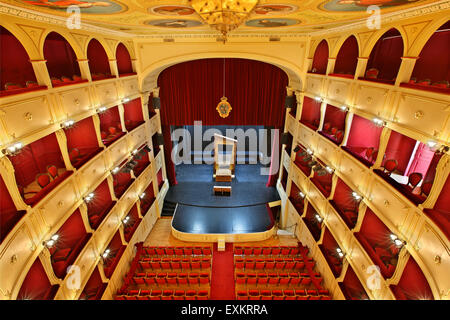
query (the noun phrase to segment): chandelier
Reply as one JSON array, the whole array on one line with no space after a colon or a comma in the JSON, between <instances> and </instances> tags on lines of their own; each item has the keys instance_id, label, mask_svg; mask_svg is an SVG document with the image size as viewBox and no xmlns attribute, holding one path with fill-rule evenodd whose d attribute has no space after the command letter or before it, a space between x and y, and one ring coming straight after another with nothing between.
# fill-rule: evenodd
<instances>
[{"instance_id":1,"label":"chandelier","mask_svg":"<svg viewBox=\"0 0 450 320\"><path fill-rule=\"evenodd\" d=\"M189 2L197 13L201 16L203 20L213 28L219 31L225 37L227 33L235 29L246 20L246 19L258 2L258 0L190 0Z\"/></svg>"}]
</instances>

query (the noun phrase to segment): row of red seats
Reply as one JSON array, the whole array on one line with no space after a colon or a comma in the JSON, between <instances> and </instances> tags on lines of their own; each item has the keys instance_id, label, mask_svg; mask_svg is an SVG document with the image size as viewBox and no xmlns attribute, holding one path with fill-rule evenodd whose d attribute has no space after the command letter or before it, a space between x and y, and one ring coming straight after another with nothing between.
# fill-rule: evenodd
<instances>
[{"instance_id":1,"label":"row of red seats","mask_svg":"<svg viewBox=\"0 0 450 320\"><path fill-rule=\"evenodd\" d=\"M142 269L170 269L174 270L183 269L188 269L192 270L197 269L206 269L211 267L211 258L186 258L182 259L178 258L144 258L139 261L139 263Z\"/></svg>"},{"instance_id":2,"label":"row of red seats","mask_svg":"<svg viewBox=\"0 0 450 320\"><path fill-rule=\"evenodd\" d=\"M169 289L163 290L146 290L129 290L126 294L120 295L115 295L115 300L208 300L209 296L209 292L206 290L173 290Z\"/></svg>"},{"instance_id":3,"label":"row of red seats","mask_svg":"<svg viewBox=\"0 0 450 320\"><path fill-rule=\"evenodd\" d=\"M182 247L171 247L173 246L163 247L152 246L150 247L144 247L144 253L148 256L152 256L157 255L162 256L166 255L171 256L175 255L178 256L193 256L191 255L199 256L203 255L204 256L210 256L212 252L211 247L207 246L203 247L202 246L188 247L190 246Z\"/></svg>"},{"instance_id":4,"label":"row of red seats","mask_svg":"<svg viewBox=\"0 0 450 320\"><path fill-rule=\"evenodd\" d=\"M294 290L290 289L280 290L261 290L253 289L247 291L241 290L237 291L237 300L331 300L328 290Z\"/></svg>"},{"instance_id":5,"label":"row of red seats","mask_svg":"<svg viewBox=\"0 0 450 320\"><path fill-rule=\"evenodd\" d=\"M299 246L276 246L272 247L266 246L261 247L241 246L234 246L234 255L262 255L267 256L272 255L297 255L299 252Z\"/></svg>"},{"instance_id":6,"label":"row of red seats","mask_svg":"<svg viewBox=\"0 0 450 320\"><path fill-rule=\"evenodd\" d=\"M153 285L155 284L160 285L193 285L210 284L210 274L207 272L203 272L199 273L195 272L189 273L169 273L161 272L159 273L137 273L133 278L133 282L138 285L144 285L142 284Z\"/></svg>"},{"instance_id":7,"label":"row of red seats","mask_svg":"<svg viewBox=\"0 0 450 320\"><path fill-rule=\"evenodd\" d=\"M244 273L236 273L236 279L235 277L236 284L255 285L308 285L312 282L311 276L307 273L257 273L259 274L251 273L246 274ZM320 284L323 279L321 276L315 276L315 283Z\"/></svg>"},{"instance_id":8,"label":"row of red seats","mask_svg":"<svg viewBox=\"0 0 450 320\"><path fill-rule=\"evenodd\" d=\"M300 270L304 268L305 266L309 268L313 268L315 264L315 261L308 257L306 261L299 257L294 258L286 258L264 259L249 259L235 258L235 269L255 269L259 270L266 269L264 270L280 269L278 270L287 269L293 269Z\"/></svg>"},{"instance_id":9,"label":"row of red seats","mask_svg":"<svg viewBox=\"0 0 450 320\"><path fill-rule=\"evenodd\" d=\"M61 86L63 85L79 83L83 82L87 82L89 80L83 79L78 75L73 75L72 78L66 76L62 76L61 79L60 79L56 77L51 77L52 86L55 87Z\"/></svg>"}]
</instances>

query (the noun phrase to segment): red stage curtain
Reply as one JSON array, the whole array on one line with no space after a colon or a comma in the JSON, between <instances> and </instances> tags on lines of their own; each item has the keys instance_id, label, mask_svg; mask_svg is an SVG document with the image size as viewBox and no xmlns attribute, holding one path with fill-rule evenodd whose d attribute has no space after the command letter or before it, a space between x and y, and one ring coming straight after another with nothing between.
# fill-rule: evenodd
<instances>
[{"instance_id":1,"label":"red stage curtain","mask_svg":"<svg viewBox=\"0 0 450 320\"><path fill-rule=\"evenodd\" d=\"M63 161L56 135L53 133L34 142L24 147L19 154L12 156L8 156L12 163L15 169L15 173L17 184L24 187L34 181L37 174L47 172L47 165L54 165L60 168L65 168L65 165Z\"/></svg>"},{"instance_id":2,"label":"red stage curtain","mask_svg":"<svg viewBox=\"0 0 450 320\"><path fill-rule=\"evenodd\" d=\"M127 128L127 130L131 130L138 126L139 124L144 122L142 108L141 100L142 99L139 98L132 100L127 103L123 104L124 106L124 116L125 124Z\"/></svg>"},{"instance_id":3,"label":"red stage curtain","mask_svg":"<svg viewBox=\"0 0 450 320\"><path fill-rule=\"evenodd\" d=\"M392 131L389 140L385 154L385 160L393 159L397 160L398 164L397 170L402 174L404 174L406 170L413 151L416 143L416 140L403 135L395 131Z\"/></svg>"},{"instance_id":4,"label":"red stage curtain","mask_svg":"<svg viewBox=\"0 0 450 320\"><path fill-rule=\"evenodd\" d=\"M202 125L264 125L279 128L283 127L285 116L284 100L286 95L286 88L288 81L286 74L280 69L272 65L262 62L243 59L225 59L226 80L225 87L225 94L233 109L227 118L221 118L215 108L223 95L223 69L224 59L202 59L178 64L170 67L162 71L158 79L158 84L160 88L161 110L161 121L163 125L193 125L195 120L202 121Z\"/></svg>"},{"instance_id":5,"label":"red stage curtain","mask_svg":"<svg viewBox=\"0 0 450 320\"><path fill-rule=\"evenodd\" d=\"M330 123L330 129L334 127L340 130L344 131L345 127L345 121L347 112L329 104L327 104L325 113L324 122L325 123ZM319 110L319 117L320 115L320 108Z\"/></svg>"},{"instance_id":6,"label":"red stage curtain","mask_svg":"<svg viewBox=\"0 0 450 320\"><path fill-rule=\"evenodd\" d=\"M379 139L381 134L382 128L377 126L371 121L356 115L354 115L353 118L349 135L347 142L347 147L373 147L378 150L379 144Z\"/></svg>"},{"instance_id":7,"label":"red stage curtain","mask_svg":"<svg viewBox=\"0 0 450 320\"><path fill-rule=\"evenodd\" d=\"M334 73L339 74L347 74L354 75L356 70L358 54L358 44L356 39L354 36L350 36L350 37L346 39L339 51L338 55L337 55L335 64Z\"/></svg>"},{"instance_id":8,"label":"red stage curtain","mask_svg":"<svg viewBox=\"0 0 450 320\"><path fill-rule=\"evenodd\" d=\"M55 32L51 32L46 38L44 45L44 57L47 61L46 63L47 67L50 77L61 78L63 75L72 79L72 75L80 75L80 71L76 56L74 51L70 45L64 37Z\"/></svg>"},{"instance_id":9,"label":"red stage curtain","mask_svg":"<svg viewBox=\"0 0 450 320\"><path fill-rule=\"evenodd\" d=\"M448 53L450 52L450 21L447 22L432 35L424 47L419 55L419 59L417 60L412 74L412 78L416 78L418 81L428 79L430 79L432 83L444 80L450 81L450 57Z\"/></svg>"},{"instance_id":10,"label":"red stage curtain","mask_svg":"<svg viewBox=\"0 0 450 320\"><path fill-rule=\"evenodd\" d=\"M89 66L91 74L98 73L107 75L111 74L110 66L108 57L105 50L99 41L93 38L89 43L87 51L87 57L89 61Z\"/></svg>"},{"instance_id":11,"label":"red stage curtain","mask_svg":"<svg viewBox=\"0 0 450 320\"><path fill-rule=\"evenodd\" d=\"M64 130L65 134L67 138L67 144L68 150L75 148L79 149L82 154L90 152L95 150L99 148L98 140L96 135L95 128L92 117L89 117L75 123L73 127Z\"/></svg>"},{"instance_id":12,"label":"red stage curtain","mask_svg":"<svg viewBox=\"0 0 450 320\"><path fill-rule=\"evenodd\" d=\"M9 82L19 84L25 87L26 81L36 81L36 79L32 65L29 59L30 59L26 51L20 42L6 29L0 26L0 46L2 49L0 56L0 74L1 86L0 90L5 90L5 84Z\"/></svg>"},{"instance_id":13,"label":"red stage curtain","mask_svg":"<svg viewBox=\"0 0 450 320\"><path fill-rule=\"evenodd\" d=\"M116 51L116 56L117 64L119 75L122 75L129 74L133 73L131 57L126 47L121 43L118 44Z\"/></svg>"},{"instance_id":14,"label":"red stage curtain","mask_svg":"<svg viewBox=\"0 0 450 320\"><path fill-rule=\"evenodd\" d=\"M329 55L329 49L328 44L326 40L322 40L317 47L313 58L312 69L316 69L317 70L313 73L324 74L326 73Z\"/></svg>"},{"instance_id":15,"label":"red stage curtain","mask_svg":"<svg viewBox=\"0 0 450 320\"><path fill-rule=\"evenodd\" d=\"M371 52L368 62L366 70L373 68L379 69L378 79L389 80L395 80L401 63L401 58L403 55L403 40L399 32L395 29L391 29L384 34L377 42Z\"/></svg>"}]
</instances>

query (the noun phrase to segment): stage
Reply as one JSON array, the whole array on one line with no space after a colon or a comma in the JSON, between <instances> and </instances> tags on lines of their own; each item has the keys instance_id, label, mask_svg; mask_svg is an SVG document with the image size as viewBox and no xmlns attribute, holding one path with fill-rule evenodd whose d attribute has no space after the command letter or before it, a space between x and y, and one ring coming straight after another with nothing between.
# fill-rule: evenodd
<instances>
[{"instance_id":1,"label":"stage","mask_svg":"<svg viewBox=\"0 0 450 320\"><path fill-rule=\"evenodd\" d=\"M168 190L165 200L178 204L172 220L172 233L176 238L186 241L202 241L217 242L220 238L227 242L248 241L260 241L270 238L274 231L274 212L273 208L280 204L280 198L275 187L266 187L268 177L260 174L261 165L236 165L236 178L231 182L215 182L212 177L213 167L208 165L181 165L176 167L178 184ZM231 196L217 196L213 194L213 185L232 186Z\"/></svg>"}]
</instances>

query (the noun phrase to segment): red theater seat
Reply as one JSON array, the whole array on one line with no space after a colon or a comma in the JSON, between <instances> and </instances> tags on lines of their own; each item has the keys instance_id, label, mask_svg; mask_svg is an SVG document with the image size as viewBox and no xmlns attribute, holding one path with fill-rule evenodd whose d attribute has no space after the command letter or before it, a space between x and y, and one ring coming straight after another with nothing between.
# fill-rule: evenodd
<instances>
[{"instance_id":1,"label":"red theater seat","mask_svg":"<svg viewBox=\"0 0 450 320\"><path fill-rule=\"evenodd\" d=\"M237 291L237 300L248 300L249 298L247 294L247 291L246 291L240 290L242 291Z\"/></svg>"},{"instance_id":2,"label":"red theater seat","mask_svg":"<svg viewBox=\"0 0 450 320\"><path fill-rule=\"evenodd\" d=\"M204 290L199 290L197 294L197 300L208 300L208 291Z\"/></svg>"},{"instance_id":3,"label":"red theater seat","mask_svg":"<svg viewBox=\"0 0 450 320\"><path fill-rule=\"evenodd\" d=\"M196 298L196 290L187 290L185 293L185 300L195 300Z\"/></svg>"}]
</instances>

